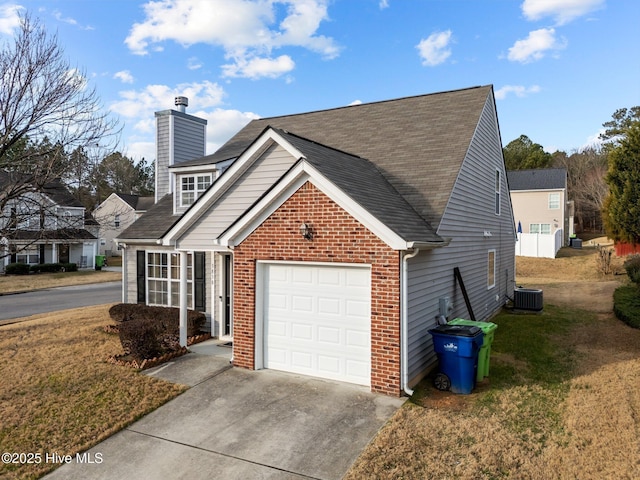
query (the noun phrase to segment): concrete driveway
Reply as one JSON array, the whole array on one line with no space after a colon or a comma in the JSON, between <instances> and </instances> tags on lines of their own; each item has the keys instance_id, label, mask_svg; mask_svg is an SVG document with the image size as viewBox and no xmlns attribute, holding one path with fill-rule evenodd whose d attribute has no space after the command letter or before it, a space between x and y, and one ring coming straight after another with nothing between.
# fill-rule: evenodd
<instances>
[{"instance_id":1,"label":"concrete driveway","mask_svg":"<svg viewBox=\"0 0 640 480\"><path fill-rule=\"evenodd\" d=\"M90 450L83 458L96 463L71 463L63 466L45 478L51 479L118 479L127 478L150 479L340 479L381 427L402 404L404 400L373 394L367 388L268 370L252 371L229 367L228 358L190 353L171 364L158 367L148 373L165 379L193 385L188 391Z\"/></svg>"}]
</instances>

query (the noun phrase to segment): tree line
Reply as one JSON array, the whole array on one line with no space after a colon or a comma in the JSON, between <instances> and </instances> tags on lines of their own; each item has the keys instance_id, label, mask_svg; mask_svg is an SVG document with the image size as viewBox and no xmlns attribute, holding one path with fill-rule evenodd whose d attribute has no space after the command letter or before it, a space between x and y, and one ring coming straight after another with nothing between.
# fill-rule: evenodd
<instances>
[{"instance_id":1,"label":"tree line","mask_svg":"<svg viewBox=\"0 0 640 480\"><path fill-rule=\"evenodd\" d=\"M601 144L570 152L558 151L552 153L546 152L541 145L534 142L526 135L522 135L505 146L503 152L507 170L554 168L564 168L567 172L567 187L569 199L574 201L575 213L574 217L578 232L584 231L606 233L613 239L636 243L640 242L640 142L637 137L640 126L640 105L629 108L622 108L615 111L610 120L603 123L604 131L600 135Z\"/></svg>"}]
</instances>

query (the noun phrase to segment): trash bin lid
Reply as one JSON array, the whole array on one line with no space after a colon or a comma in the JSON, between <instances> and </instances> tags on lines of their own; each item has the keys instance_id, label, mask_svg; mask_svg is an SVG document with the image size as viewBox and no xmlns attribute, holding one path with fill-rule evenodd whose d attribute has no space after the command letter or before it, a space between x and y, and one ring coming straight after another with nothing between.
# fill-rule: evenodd
<instances>
[{"instance_id":1,"label":"trash bin lid","mask_svg":"<svg viewBox=\"0 0 640 480\"><path fill-rule=\"evenodd\" d=\"M475 326L481 329L485 335L490 333L497 329L498 325L494 323L490 322L485 322L468 320L459 318L449 321L448 324L453 325L460 325Z\"/></svg>"},{"instance_id":2,"label":"trash bin lid","mask_svg":"<svg viewBox=\"0 0 640 480\"><path fill-rule=\"evenodd\" d=\"M444 324L446 325L440 325L433 329L429 330L430 333L467 337L474 337L483 332L478 326L458 325Z\"/></svg>"}]
</instances>

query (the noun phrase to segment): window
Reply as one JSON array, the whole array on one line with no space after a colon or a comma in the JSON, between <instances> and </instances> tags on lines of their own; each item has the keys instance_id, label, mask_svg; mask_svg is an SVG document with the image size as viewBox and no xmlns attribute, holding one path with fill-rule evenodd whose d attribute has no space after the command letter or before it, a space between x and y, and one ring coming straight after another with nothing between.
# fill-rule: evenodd
<instances>
[{"instance_id":1,"label":"window","mask_svg":"<svg viewBox=\"0 0 640 480\"><path fill-rule=\"evenodd\" d=\"M487 273L488 271L487 280L487 288L490 289L495 287L496 281L496 250L488 250L488 256Z\"/></svg>"},{"instance_id":2,"label":"window","mask_svg":"<svg viewBox=\"0 0 640 480\"><path fill-rule=\"evenodd\" d=\"M199 196L211 185L211 175L199 175L195 176L187 176L181 177L181 183L180 206L188 206L194 203Z\"/></svg>"},{"instance_id":3,"label":"window","mask_svg":"<svg viewBox=\"0 0 640 480\"><path fill-rule=\"evenodd\" d=\"M548 208L551 209L559 209L560 207L560 194L558 193L550 193L549 196Z\"/></svg>"},{"instance_id":4,"label":"window","mask_svg":"<svg viewBox=\"0 0 640 480\"><path fill-rule=\"evenodd\" d=\"M530 224L529 229L529 233L542 234L551 234L551 225L549 224Z\"/></svg>"},{"instance_id":5,"label":"window","mask_svg":"<svg viewBox=\"0 0 640 480\"><path fill-rule=\"evenodd\" d=\"M120 226L120 215L118 214L116 214L114 218L114 224L115 228L119 228Z\"/></svg>"},{"instance_id":6,"label":"window","mask_svg":"<svg viewBox=\"0 0 640 480\"><path fill-rule=\"evenodd\" d=\"M496 215L500 215L500 211L501 191L500 186L501 188L501 178L500 171L496 169L495 182L495 213Z\"/></svg>"},{"instance_id":7,"label":"window","mask_svg":"<svg viewBox=\"0 0 640 480\"><path fill-rule=\"evenodd\" d=\"M16 262L21 263L33 265L34 264L38 264L40 259L39 250L37 247L31 247L23 250L16 255Z\"/></svg>"},{"instance_id":8,"label":"window","mask_svg":"<svg viewBox=\"0 0 640 480\"><path fill-rule=\"evenodd\" d=\"M180 254L176 253L162 252L147 252L147 283L148 305L157 305L179 307L180 283ZM192 254L188 254L187 275L187 304L188 308L193 308L193 279Z\"/></svg>"}]
</instances>

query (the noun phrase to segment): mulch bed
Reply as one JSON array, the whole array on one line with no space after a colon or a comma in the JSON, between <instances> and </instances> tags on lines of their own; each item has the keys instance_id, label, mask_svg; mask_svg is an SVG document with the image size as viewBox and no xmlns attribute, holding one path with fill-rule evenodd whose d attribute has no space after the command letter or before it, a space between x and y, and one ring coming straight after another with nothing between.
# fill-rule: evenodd
<instances>
[{"instance_id":1,"label":"mulch bed","mask_svg":"<svg viewBox=\"0 0 640 480\"><path fill-rule=\"evenodd\" d=\"M170 360L189 353L188 347L181 347L176 350L171 351L154 358L140 360L133 358L131 354L111 355L106 359L107 363L133 368L138 370L142 370L154 367ZM202 342L211 338L210 333L203 333L187 338L187 346ZM117 325L108 325L104 327L104 331L108 333L118 333Z\"/></svg>"}]
</instances>

